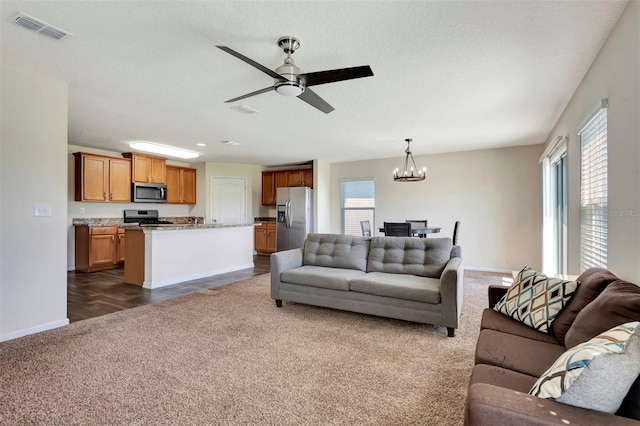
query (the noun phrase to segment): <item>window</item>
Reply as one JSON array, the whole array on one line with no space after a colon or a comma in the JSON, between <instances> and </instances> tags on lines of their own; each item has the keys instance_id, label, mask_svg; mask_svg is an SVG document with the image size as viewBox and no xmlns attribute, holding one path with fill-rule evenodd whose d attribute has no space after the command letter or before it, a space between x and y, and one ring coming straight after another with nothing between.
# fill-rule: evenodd
<instances>
[{"instance_id":1,"label":"window","mask_svg":"<svg viewBox=\"0 0 640 426\"><path fill-rule=\"evenodd\" d=\"M361 230L360 221L369 220L373 231L375 212L375 188L373 180L359 180L355 181L345 181L341 183L342 229L342 233L353 235L361 235Z\"/></svg>"},{"instance_id":2,"label":"window","mask_svg":"<svg viewBox=\"0 0 640 426\"><path fill-rule=\"evenodd\" d=\"M602 107L587 123L579 132L581 148L581 211L580 234L580 271L593 267L607 267L607 214L608 210L607 201L607 115L606 100L602 100Z\"/></svg>"},{"instance_id":3,"label":"window","mask_svg":"<svg viewBox=\"0 0 640 426\"><path fill-rule=\"evenodd\" d=\"M543 226L543 272L551 274L567 274L567 168L567 152L566 137L558 137L546 149L540 160L543 167L543 201L544 205Z\"/></svg>"}]
</instances>

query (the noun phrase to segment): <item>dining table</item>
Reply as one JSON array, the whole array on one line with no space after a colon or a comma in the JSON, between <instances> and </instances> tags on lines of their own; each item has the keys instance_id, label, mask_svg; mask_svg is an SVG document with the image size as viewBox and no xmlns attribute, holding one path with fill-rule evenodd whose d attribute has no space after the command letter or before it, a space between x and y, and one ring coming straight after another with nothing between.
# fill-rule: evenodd
<instances>
[{"instance_id":1,"label":"dining table","mask_svg":"<svg viewBox=\"0 0 640 426\"><path fill-rule=\"evenodd\" d=\"M417 236L429 234L438 233L441 231L441 227L426 227L424 228L412 228L411 230L412 236ZM377 228L379 232L384 233L384 227Z\"/></svg>"}]
</instances>

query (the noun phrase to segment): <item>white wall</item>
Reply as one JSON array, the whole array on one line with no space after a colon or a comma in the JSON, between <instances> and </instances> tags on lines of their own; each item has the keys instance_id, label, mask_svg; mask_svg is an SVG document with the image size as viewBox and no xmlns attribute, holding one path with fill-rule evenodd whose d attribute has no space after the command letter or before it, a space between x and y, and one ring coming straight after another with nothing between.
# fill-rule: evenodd
<instances>
[{"instance_id":1,"label":"white wall","mask_svg":"<svg viewBox=\"0 0 640 426\"><path fill-rule=\"evenodd\" d=\"M407 219L428 219L430 226L442 227L441 233L433 236L452 236L455 220L461 220L459 239L466 268L493 270L508 270L519 269L526 265L536 268L541 268L542 207L541 200L541 171L538 160L543 151L543 144L528 146L421 156L415 156L417 167L428 167L427 180L420 182L393 182L392 172L395 167L401 168L404 158L401 150L398 158L331 164L331 232L340 233L340 183L342 179L365 178L375 178L376 201L375 228L381 227L384 221L403 221Z\"/></svg>"},{"instance_id":2,"label":"white wall","mask_svg":"<svg viewBox=\"0 0 640 426\"><path fill-rule=\"evenodd\" d=\"M67 164L68 169L67 192L68 207L67 228L67 271L75 270L75 248L74 229L72 222L74 218L122 218L124 209L139 209L141 204L131 203L80 202L75 202L75 173L74 152L84 152L121 158L121 153L80 146L68 145ZM193 167L197 169L196 196L197 205L157 204L145 204L145 208L158 209L160 217L204 216L205 199L204 194L204 162L197 165L168 160L166 164L188 167ZM80 210L85 209L83 214Z\"/></svg>"},{"instance_id":3,"label":"white wall","mask_svg":"<svg viewBox=\"0 0 640 426\"><path fill-rule=\"evenodd\" d=\"M65 264L67 208L67 133L68 87L66 83L49 77L2 67L1 102L0 197L1 201L0 248L0 340L5 340L68 324L66 304L66 271ZM51 217L34 217L34 202L51 204Z\"/></svg>"},{"instance_id":4,"label":"white wall","mask_svg":"<svg viewBox=\"0 0 640 426\"><path fill-rule=\"evenodd\" d=\"M330 213L331 195L331 164L325 161L315 160L314 163L314 224L315 232L322 233L327 233L331 232L331 217Z\"/></svg>"},{"instance_id":5,"label":"white wall","mask_svg":"<svg viewBox=\"0 0 640 426\"><path fill-rule=\"evenodd\" d=\"M580 232L580 143L577 133L584 120L593 113L602 98L608 98L608 206L610 213L608 220L608 269L621 278L640 284L640 65L640 1L630 1L627 7L550 135L550 141L559 136L568 136L568 187L569 221L568 238L569 274L579 274Z\"/></svg>"}]
</instances>

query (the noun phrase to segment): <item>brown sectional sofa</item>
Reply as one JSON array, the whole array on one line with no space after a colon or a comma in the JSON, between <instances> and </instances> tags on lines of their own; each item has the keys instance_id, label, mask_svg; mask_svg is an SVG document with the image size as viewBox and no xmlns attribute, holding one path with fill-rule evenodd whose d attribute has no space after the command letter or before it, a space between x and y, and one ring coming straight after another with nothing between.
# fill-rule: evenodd
<instances>
[{"instance_id":1,"label":"brown sectional sofa","mask_svg":"<svg viewBox=\"0 0 640 426\"><path fill-rule=\"evenodd\" d=\"M613 327L626 322L640 320L640 287L619 279L609 271L601 268L590 268L577 279L581 283L572 299L552 324L552 333L548 334L540 332L491 309L486 309L483 313L480 333L476 347L475 364L470 381L465 410L465 425L477 425L640 425L640 376L635 382L615 415L559 403L551 399L538 398L527 394L535 382L554 362L565 351ZM506 286L490 286L489 291L489 306L493 307L507 290Z\"/></svg>"}]
</instances>

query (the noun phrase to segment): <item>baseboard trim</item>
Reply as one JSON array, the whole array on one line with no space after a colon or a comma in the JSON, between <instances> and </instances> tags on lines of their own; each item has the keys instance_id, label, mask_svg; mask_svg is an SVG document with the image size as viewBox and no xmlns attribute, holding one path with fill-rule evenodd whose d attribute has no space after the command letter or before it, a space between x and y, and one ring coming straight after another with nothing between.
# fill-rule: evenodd
<instances>
[{"instance_id":1,"label":"baseboard trim","mask_svg":"<svg viewBox=\"0 0 640 426\"><path fill-rule=\"evenodd\" d=\"M75 269L75 265L68 265L67 268L67 272L75 271L76 267Z\"/></svg>"},{"instance_id":2,"label":"baseboard trim","mask_svg":"<svg viewBox=\"0 0 640 426\"><path fill-rule=\"evenodd\" d=\"M511 274L513 270L511 269L490 268L479 267L469 266L465 266L465 269L469 270L485 272L489 272L504 273Z\"/></svg>"},{"instance_id":3,"label":"baseboard trim","mask_svg":"<svg viewBox=\"0 0 640 426\"><path fill-rule=\"evenodd\" d=\"M28 335L37 333L69 325L69 319L65 318L64 320L55 321L24 329L4 334L0 336L0 342L11 340Z\"/></svg>"}]
</instances>

